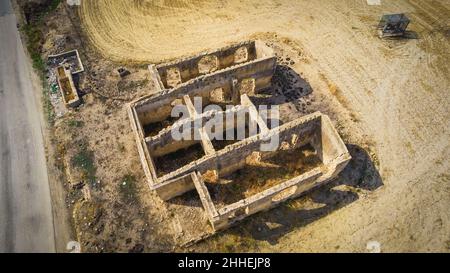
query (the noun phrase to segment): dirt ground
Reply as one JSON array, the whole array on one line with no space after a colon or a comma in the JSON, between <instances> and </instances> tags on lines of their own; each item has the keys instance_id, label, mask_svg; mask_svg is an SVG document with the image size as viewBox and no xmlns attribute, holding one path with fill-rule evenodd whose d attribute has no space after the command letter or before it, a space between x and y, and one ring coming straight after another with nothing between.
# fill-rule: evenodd
<instances>
[{"instance_id":1,"label":"dirt ground","mask_svg":"<svg viewBox=\"0 0 450 273\"><path fill-rule=\"evenodd\" d=\"M67 206L74 211L75 229L84 251L186 251L365 252L369 241L379 241L382 252L415 251L450 251L450 185L449 164L450 5L449 1L382 1L381 6L370 6L364 1L169 1L121 1L85 0L80 7L69 7L63 4L46 21L46 40L43 47L44 54L53 53L56 44L60 45L60 50L78 48L86 70L79 83L85 104L55 121L55 144L59 149L62 163L60 168L69 174ZM237 226L187 248L176 247L181 237L189 237L178 215L186 208L186 202L176 201L166 204L149 190L139 161L135 143L126 113L126 102L154 91L145 64L176 58L250 38L261 39L274 48L280 65L274 80L274 91L281 108L295 116L319 110L329 115L345 142L353 158L349 165L335 181L276 209L250 217ZM411 19L409 39L381 40L376 36L375 27L382 13L405 12ZM197 213L201 208L197 201L193 201L186 215L196 220L198 227L206 226L206 220ZM122 79L115 70L125 64L132 74ZM293 79L302 89L284 86ZM56 42L59 34L67 38L63 44Z\"/></svg>"}]
</instances>

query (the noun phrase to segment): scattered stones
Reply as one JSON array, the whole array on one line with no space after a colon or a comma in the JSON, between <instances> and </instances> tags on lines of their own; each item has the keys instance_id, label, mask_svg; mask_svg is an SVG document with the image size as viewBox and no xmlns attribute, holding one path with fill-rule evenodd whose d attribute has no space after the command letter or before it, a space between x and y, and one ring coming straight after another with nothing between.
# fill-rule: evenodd
<instances>
[{"instance_id":1,"label":"scattered stones","mask_svg":"<svg viewBox=\"0 0 450 273\"><path fill-rule=\"evenodd\" d=\"M144 245L140 244L136 244L134 247L129 250L129 253L142 253L144 250Z\"/></svg>"},{"instance_id":2,"label":"scattered stones","mask_svg":"<svg viewBox=\"0 0 450 273\"><path fill-rule=\"evenodd\" d=\"M120 77L122 77L122 78L127 76L127 75L131 74L131 72L123 67L119 67L121 68L118 68L117 72L118 72Z\"/></svg>"}]
</instances>

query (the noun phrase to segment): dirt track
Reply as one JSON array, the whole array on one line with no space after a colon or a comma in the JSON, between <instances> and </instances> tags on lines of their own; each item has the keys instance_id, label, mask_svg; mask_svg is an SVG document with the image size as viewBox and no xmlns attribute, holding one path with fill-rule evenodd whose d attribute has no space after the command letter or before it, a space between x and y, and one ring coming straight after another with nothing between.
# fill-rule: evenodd
<instances>
[{"instance_id":1,"label":"dirt track","mask_svg":"<svg viewBox=\"0 0 450 273\"><path fill-rule=\"evenodd\" d=\"M288 1L246 1L245 5L238 1L216 2L178 1L168 6L147 1L117 1L105 4L109 1L85 0L80 9L81 20L90 40L104 55L117 61L158 62L248 38L252 34L262 32L275 32L306 51L320 70L339 91L341 109L350 111L361 121L359 125L374 143L380 162L380 170L384 186L343 208L300 228L294 229L274 244L262 242L260 249L270 251L364 251L369 240L379 241L383 251L450 251L450 192L449 159L450 57L450 1L382 1L382 6L368 6L365 1ZM406 12L412 21L409 28L419 39L381 41L375 35L374 28L381 13ZM307 80L314 82L314 75Z\"/></svg>"}]
</instances>

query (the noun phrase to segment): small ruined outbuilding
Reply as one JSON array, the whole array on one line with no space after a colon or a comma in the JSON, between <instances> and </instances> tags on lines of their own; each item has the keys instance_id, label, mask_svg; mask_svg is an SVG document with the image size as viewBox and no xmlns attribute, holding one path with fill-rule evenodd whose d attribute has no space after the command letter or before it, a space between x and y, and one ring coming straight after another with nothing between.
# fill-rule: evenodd
<instances>
[{"instance_id":1,"label":"small ruined outbuilding","mask_svg":"<svg viewBox=\"0 0 450 273\"><path fill-rule=\"evenodd\" d=\"M406 29L410 21L408 17L404 14L388 14L382 16L378 25L379 34L380 38L387 37L395 37L404 36L406 32Z\"/></svg>"}]
</instances>

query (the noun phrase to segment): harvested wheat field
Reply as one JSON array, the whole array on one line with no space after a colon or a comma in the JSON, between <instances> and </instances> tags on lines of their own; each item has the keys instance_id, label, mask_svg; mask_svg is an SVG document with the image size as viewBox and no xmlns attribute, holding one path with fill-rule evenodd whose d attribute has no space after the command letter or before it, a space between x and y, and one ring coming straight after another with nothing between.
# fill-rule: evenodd
<instances>
[{"instance_id":1,"label":"harvested wheat field","mask_svg":"<svg viewBox=\"0 0 450 273\"><path fill-rule=\"evenodd\" d=\"M261 251L301 251L307 252L330 251L367 251L367 242L378 241L382 251L450 251L450 151L449 147L450 133L450 2L445 0L421 0L381 1L381 5L368 5L366 1L335 0L323 1L252 0L248 1L208 1L84 0L78 10L82 29L90 44L106 58L119 63L157 63L251 38L275 42L288 52L302 56L292 67L310 83L315 94L321 94L324 101L328 101L336 116L350 115L351 120L343 123L349 136L344 138L348 145L369 140L377 159L376 165L381 178L380 185L370 191L352 192L344 185L316 193L297 203L299 207L311 202L315 204L312 209L301 209L289 215L279 215L282 210L272 217L260 218L258 226L250 224L245 232L257 241L255 248ZM408 39L379 39L375 29L381 14L405 12L411 20L408 29L413 36ZM217 244L235 239L233 232L200 244L201 249L210 250ZM341 205L336 202L344 194L352 194ZM287 218L301 218L293 225Z\"/></svg>"}]
</instances>

